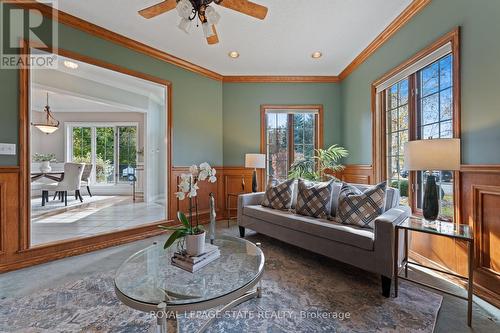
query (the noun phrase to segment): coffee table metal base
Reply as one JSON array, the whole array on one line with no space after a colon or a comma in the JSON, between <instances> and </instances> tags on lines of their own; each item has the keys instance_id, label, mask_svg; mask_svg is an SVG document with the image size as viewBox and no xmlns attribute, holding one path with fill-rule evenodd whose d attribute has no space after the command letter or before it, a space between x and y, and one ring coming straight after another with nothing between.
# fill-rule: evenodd
<instances>
[{"instance_id":1,"label":"coffee table metal base","mask_svg":"<svg viewBox=\"0 0 500 333\"><path fill-rule=\"evenodd\" d=\"M177 320L177 315L174 313L169 313L166 309L166 304L162 303L158 307L159 312L157 318L157 333L175 333L179 332L179 324ZM243 295L227 304L217 311L217 313L223 313L244 302L256 298L261 298L262 294L262 290L260 284L256 289L247 292ZM220 317L216 316L211 316L203 325L198 331L198 333L202 333L214 322Z\"/></svg>"}]
</instances>

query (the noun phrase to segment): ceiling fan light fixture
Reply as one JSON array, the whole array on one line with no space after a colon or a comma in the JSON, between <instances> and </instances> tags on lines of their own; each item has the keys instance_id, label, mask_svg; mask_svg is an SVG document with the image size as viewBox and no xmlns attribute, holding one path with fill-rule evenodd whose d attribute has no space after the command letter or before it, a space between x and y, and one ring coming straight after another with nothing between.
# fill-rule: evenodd
<instances>
[{"instance_id":1,"label":"ceiling fan light fixture","mask_svg":"<svg viewBox=\"0 0 500 333\"><path fill-rule=\"evenodd\" d=\"M183 18L179 21L178 28L187 34L189 34L189 31L191 27L191 21L189 19Z\"/></svg>"},{"instance_id":2,"label":"ceiling fan light fixture","mask_svg":"<svg viewBox=\"0 0 500 333\"><path fill-rule=\"evenodd\" d=\"M177 2L176 9L177 11L179 16L184 19L188 19L192 14L194 8L189 0L181 0Z\"/></svg>"},{"instance_id":3,"label":"ceiling fan light fixture","mask_svg":"<svg viewBox=\"0 0 500 333\"><path fill-rule=\"evenodd\" d=\"M208 38L214 36L214 31L213 33L212 25L207 22L203 22L205 23L202 23L202 27L205 38Z\"/></svg>"},{"instance_id":4,"label":"ceiling fan light fixture","mask_svg":"<svg viewBox=\"0 0 500 333\"><path fill-rule=\"evenodd\" d=\"M218 14L214 8L210 6L208 6L205 11L205 14L207 22L211 25L217 25L220 20L220 14Z\"/></svg>"}]
</instances>

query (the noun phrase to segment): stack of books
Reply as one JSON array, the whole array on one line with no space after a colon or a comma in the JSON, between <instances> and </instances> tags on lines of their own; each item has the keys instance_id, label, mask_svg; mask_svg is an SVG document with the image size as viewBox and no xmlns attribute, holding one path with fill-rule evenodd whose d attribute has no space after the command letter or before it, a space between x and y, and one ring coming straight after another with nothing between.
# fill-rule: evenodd
<instances>
[{"instance_id":1,"label":"stack of books","mask_svg":"<svg viewBox=\"0 0 500 333\"><path fill-rule=\"evenodd\" d=\"M205 246L205 252L197 256L191 256L186 253L182 252L175 252L172 258L172 265L188 271L192 273L200 269L205 266L209 263L220 257L220 252L217 246L206 243Z\"/></svg>"}]
</instances>

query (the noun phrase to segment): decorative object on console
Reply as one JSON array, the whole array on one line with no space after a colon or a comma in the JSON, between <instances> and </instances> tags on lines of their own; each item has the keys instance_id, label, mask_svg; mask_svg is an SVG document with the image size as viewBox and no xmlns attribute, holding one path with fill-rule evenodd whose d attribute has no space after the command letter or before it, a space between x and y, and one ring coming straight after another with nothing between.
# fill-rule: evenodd
<instances>
[{"instance_id":1,"label":"decorative object on console","mask_svg":"<svg viewBox=\"0 0 500 333\"><path fill-rule=\"evenodd\" d=\"M213 191L212 193L211 191L209 195L210 216L210 223L209 227L210 237L210 243L213 244L215 239L216 218L216 216L215 199Z\"/></svg>"},{"instance_id":2,"label":"decorative object on console","mask_svg":"<svg viewBox=\"0 0 500 333\"><path fill-rule=\"evenodd\" d=\"M32 123L33 126L37 128L44 133L49 134L54 133L59 127L60 122L59 121L55 119L50 110L49 101L49 93L47 92L46 106L44 107L45 117L45 122L41 123Z\"/></svg>"},{"instance_id":3,"label":"decorative object on console","mask_svg":"<svg viewBox=\"0 0 500 333\"><path fill-rule=\"evenodd\" d=\"M160 228L173 231L173 232L164 244L165 249L171 246L180 237L183 241L177 244L182 248L185 244L187 254L195 256L204 252L206 234L201 225L199 225L198 203L197 190L199 189L198 182L206 180L211 183L216 182L216 170L211 167L208 163L204 162L199 165L192 165L189 169L190 173L181 175L181 181L178 186L180 191L175 193L178 200L184 200L187 196L189 199L189 221L183 212L177 212L178 219L183 225L174 227L160 226ZM193 223L193 208L195 209L196 217L196 224ZM194 199L194 208L193 206Z\"/></svg>"},{"instance_id":4,"label":"decorative object on console","mask_svg":"<svg viewBox=\"0 0 500 333\"><path fill-rule=\"evenodd\" d=\"M317 181L333 179L338 180L332 173L342 171L345 167L341 164L338 163L341 159L349 155L348 151L343 147L337 145L333 145L326 149L315 149L315 155L311 157L296 160L291 166L289 172L289 178L300 178L312 181Z\"/></svg>"},{"instance_id":5,"label":"decorative object on console","mask_svg":"<svg viewBox=\"0 0 500 333\"><path fill-rule=\"evenodd\" d=\"M52 169L50 165L50 162L54 162L56 161L55 154L53 153L43 154L35 153L33 156L33 161L36 162L41 162L40 169L41 173L47 173L51 171Z\"/></svg>"},{"instance_id":6,"label":"decorative object on console","mask_svg":"<svg viewBox=\"0 0 500 333\"><path fill-rule=\"evenodd\" d=\"M192 20L198 19L202 26L203 32L208 44L216 44L219 42L215 26L220 21L220 16L211 5L213 3L262 20L266 17L268 9L261 5L259 5L247 0L164 0L164 1L139 11L139 14L145 18L149 19L176 8L181 20L177 27L188 34Z\"/></svg>"},{"instance_id":7,"label":"decorative object on console","mask_svg":"<svg viewBox=\"0 0 500 333\"><path fill-rule=\"evenodd\" d=\"M336 216L339 223L355 225L360 227L374 229L374 220L384 212L386 191L386 182L382 182L363 191L359 190L357 187L344 183L340 191Z\"/></svg>"},{"instance_id":8,"label":"decorative object on console","mask_svg":"<svg viewBox=\"0 0 500 333\"><path fill-rule=\"evenodd\" d=\"M299 178L297 189L298 189L297 198L297 202L295 208L297 214L319 218L326 218L330 217L332 192L333 187L332 181L320 183L306 182Z\"/></svg>"},{"instance_id":9,"label":"decorative object on console","mask_svg":"<svg viewBox=\"0 0 500 333\"><path fill-rule=\"evenodd\" d=\"M258 190L258 186L256 170L257 168L262 169L266 167L266 155L264 154L256 154L250 153L252 154L246 154L245 157L245 168L253 168L252 181L252 192L257 192Z\"/></svg>"},{"instance_id":10,"label":"decorative object on console","mask_svg":"<svg viewBox=\"0 0 500 333\"><path fill-rule=\"evenodd\" d=\"M276 185L272 185L267 188L265 194L264 199L261 204L262 206L274 209L281 210L288 210L291 208L292 200L293 185L295 180L291 179L280 183Z\"/></svg>"},{"instance_id":11,"label":"decorative object on console","mask_svg":"<svg viewBox=\"0 0 500 333\"><path fill-rule=\"evenodd\" d=\"M407 142L404 147L404 168L407 170L427 171L426 183L425 188L423 202L422 206L424 218L429 221L434 221L438 218L439 212L439 201L438 188L436 182L436 178L432 171L439 170L460 170L460 139L427 139Z\"/></svg>"}]
</instances>

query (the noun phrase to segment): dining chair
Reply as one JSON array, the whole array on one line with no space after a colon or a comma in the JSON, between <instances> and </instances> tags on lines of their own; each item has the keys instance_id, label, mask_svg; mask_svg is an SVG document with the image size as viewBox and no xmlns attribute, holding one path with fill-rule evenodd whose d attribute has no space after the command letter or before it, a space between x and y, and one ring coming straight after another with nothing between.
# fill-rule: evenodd
<instances>
[{"instance_id":1,"label":"dining chair","mask_svg":"<svg viewBox=\"0 0 500 333\"><path fill-rule=\"evenodd\" d=\"M89 185L90 185L90 181L91 173L93 168L93 164L85 164L85 165L82 176L81 185L82 186L86 186L86 188L90 197L92 197L92 196Z\"/></svg>"},{"instance_id":2,"label":"dining chair","mask_svg":"<svg viewBox=\"0 0 500 333\"><path fill-rule=\"evenodd\" d=\"M61 197L61 201L64 201L66 207L67 205L67 195L68 191L75 191L75 197L79 199L83 203L83 199L80 193L81 181L84 168L85 164L81 163L64 163L64 176L62 180L56 184L50 184L42 186L42 206L45 206L45 203L49 201L49 191L55 191Z\"/></svg>"}]
</instances>

